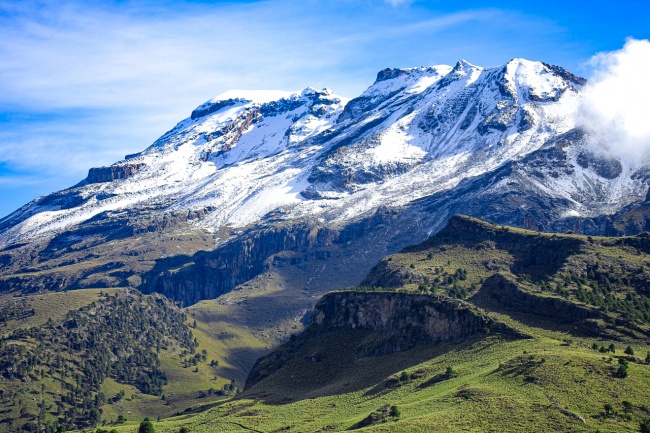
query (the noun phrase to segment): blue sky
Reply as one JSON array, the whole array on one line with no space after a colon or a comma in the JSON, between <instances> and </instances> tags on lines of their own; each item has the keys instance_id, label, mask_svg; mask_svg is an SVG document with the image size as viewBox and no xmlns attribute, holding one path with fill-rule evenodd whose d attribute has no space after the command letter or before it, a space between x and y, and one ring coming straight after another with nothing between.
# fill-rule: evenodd
<instances>
[{"instance_id":1,"label":"blue sky","mask_svg":"<svg viewBox=\"0 0 650 433\"><path fill-rule=\"evenodd\" d=\"M592 73L586 64L596 53L621 49L627 37L646 40L650 35L650 6L647 1L606 2L549 0L542 2L500 1L301 0L224 2L214 1L0 1L0 218L40 195L71 186L84 178L89 167L107 165L145 148L204 101L230 88L299 90L305 87L327 87L344 96L355 96L373 82L376 72L384 68L456 63L461 58L482 66L497 66L516 56L558 64L586 77Z\"/></svg>"}]
</instances>

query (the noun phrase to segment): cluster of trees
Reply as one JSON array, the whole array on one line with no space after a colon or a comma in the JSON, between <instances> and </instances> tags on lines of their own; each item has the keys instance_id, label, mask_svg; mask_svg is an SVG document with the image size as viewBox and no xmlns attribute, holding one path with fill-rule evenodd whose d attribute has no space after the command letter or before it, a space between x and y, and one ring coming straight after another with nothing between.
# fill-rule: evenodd
<instances>
[{"instance_id":1,"label":"cluster of trees","mask_svg":"<svg viewBox=\"0 0 650 433\"><path fill-rule=\"evenodd\" d=\"M629 275L618 273L611 267L607 270L602 269L595 265L588 268L586 275L579 276L575 274L570 275L571 280L577 287L576 298L581 301L604 309L617 311L629 320L639 320L650 324L650 299L636 291L637 286L633 277ZM617 295L624 294L624 299Z\"/></svg>"},{"instance_id":2,"label":"cluster of trees","mask_svg":"<svg viewBox=\"0 0 650 433\"><path fill-rule=\"evenodd\" d=\"M600 352L601 353L616 353L616 348L614 344L610 344L607 348L603 345L599 345L598 343L593 343L592 348L592 349Z\"/></svg>"},{"instance_id":3,"label":"cluster of trees","mask_svg":"<svg viewBox=\"0 0 650 433\"><path fill-rule=\"evenodd\" d=\"M624 350L625 356L618 356L618 366L614 374L615 377L625 378L628 376L629 362L643 362L635 357L635 351L629 344ZM598 343L592 343L592 349L604 353L609 353L616 354L616 348L614 344L610 344L607 348L603 345L599 345ZM650 352L649 350L645 358L645 363L650 365Z\"/></svg>"},{"instance_id":4,"label":"cluster of trees","mask_svg":"<svg viewBox=\"0 0 650 433\"><path fill-rule=\"evenodd\" d=\"M618 377L625 378L628 376L628 372L629 364L628 360L622 357L618 357L618 368L616 372L616 376Z\"/></svg>"},{"instance_id":5,"label":"cluster of trees","mask_svg":"<svg viewBox=\"0 0 650 433\"><path fill-rule=\"evenodd\" d=\"M5 326L11 320L23 320L35 315L35 311L26 298L24 298L17 300L11 300L0 305L0 326Z\"/></svg>"},{"instance_id":6,"label":"cluster of trees","mask_svg":"<svg viewBox=\"0 0 650 433\"><path fill-rule=\"evenodd\" d=\"M419 285L418 290L423 293L435 293L439 291L445 291L449 296L460 299L465 299L468 294L468 289L471 291L475 289L473 285L468 288L466 284L464 283L468 277L467 269L459 268L452 274L448 273L443 267L435 267L434 272L435 276L431 277L425 276Z\"/></svg>"},{"instance_id":7,"label":"cluster of trees","mask_svg":"<svg viewBox=\"0 0 650 433\"><path fill-rule=\"evenodd\" d=\"M630 402L625 400L622 402L623 412L623 417L629 421L633 420L632 419L632 415L635 409L633 404ZM610 403L606 403L603 405L604 413L601 413L601 416L608 417L615 417L619 416L619 412L615 410L615 407Z\"/></svg>"},{"instance_id":8,"label":"cluster of trees","mask_svg":"<svg viewBox=\"0 0 650 433\"><path fill-rule=\"evenodd\" d=\"M207 352L204 348L200 353L196 353L191 357L187 358L187 357L183 359L182 363L184 368L187 368L193 366L197 366L201 362L207 362ZM218 361L213 360L210 362L210 366L214 367L218 366ZM184 351L185 352L178 355L183 358L188 353Z\"/></svg>"},{"instance_id":9,"label":"cluster of trees","mask_svg":"<svg viewBox=\"0 0 650 433\"><path fill-rule=\"evenodd\" d=\"M49 320L45 325L15 331L0 340L0 375L12 382L31 382L49 379L59 383L60 388L55 392L42 392L43 407L40 414L23 414L25 419L33 419L40 429L45 429L44 418L56 415L58 424L70 428L86 428L96 425L102 417L101 407L106 403L106 398L100 391L100 384L109 377L121 383L132 385L145 394L161 395L167 379L160 367L159 351L169 348L174 341L191 353L195 353L197 344L185 323L186 315L169 301L159 296L147 296L135 291L129 291L106 297L79 310L69 312L62 323L56 324Z\"/></svg>"},{"instance_id":10,"label":"cluster of trees","mask_svg":"<svg viewBox=\"0 0 650 433\"><path fill-rule=\"evenodd\" d=\"M650 324L650 299L643 290L643 286L636 285L636 281L633 276L626 274L623 270L615 271L613 267L605 269L596 264L588 267L586 273L582 274L571 273L561 275L560 280L553 283L547 281L538 283L542 290L558 294L566 298L573 297L579 301L602 309L606 311L615 311L625 320L630 323L634 321L638 321Z\"/></svg>"},{"instance_id":11,"label":"cluster of trees","mask_svg":"<svg viewBox=\"0 0 650 433\"><path fill-rule=\"evenodd\" d=\"M154 427L149 418L145 418L140 424L138 429L138 433L155 433ZM186 427L181 427L177 433L189 433L189 429ZM111 433L116 432L116 430L112 430L109 432L107 430L97 429L96 433Z\"/></svg>"},{"instance_id":12,"label":"cluster of trees","mask_svg":"<svg viewBox=\"0 0 650 433\"><path fill-rule=\"evenodd\" d=\"M235 379L231 379L231 381L229 384L225 384L222 389L223 389L223 391L226 395L230 395L235 394L239 392L239 388L238 387Z\"/></svg>"}]
</instances>

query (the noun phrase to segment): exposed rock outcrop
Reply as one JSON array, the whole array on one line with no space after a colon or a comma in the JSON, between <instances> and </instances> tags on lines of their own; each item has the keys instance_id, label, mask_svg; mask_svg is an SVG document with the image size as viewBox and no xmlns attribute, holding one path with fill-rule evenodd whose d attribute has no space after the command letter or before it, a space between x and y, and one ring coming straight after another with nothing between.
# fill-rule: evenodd
<instances>
[{"instance_id":1,"label":"exposed rock outcrop","mask_svg":"<svg viewBox=\"0 0 650 433\"><path fill-rule=\"evenodd\" d=\"M271 266L277 267L295 265L306 261L336 257L345 247L365 237L381 231L385 224L393 222L394 213L382 208L368 217L341 229L315 224L301 224L272 226L262 229L252 229L213 251L201 251L190 257L186 256L158 260L153 269L144 276L141 288L146 293L159 292L187 306L204 299L212 299L230 291L236 286L260 274ZM375 247L383 241L372 241ZM407 244L408 236L400 241Z\"/></svg>"},{"instance_id":2,"label":"exposed rock outcrop","mask_svg":"<svg viewBox=\"0 0 650 433\"><path fill-rule=\"evenodd\" d=\"M568 81L578 85L583 86L588 83L585 78L577 76L563 68L559 66L553 65L547 63L543 63L546 68L562 77Z\"/></svg>"},{"instance_id":3,"label":"exposed rock outcrop","mask_svg":"<svg viewBox=\"0 0 650 433\"><path fill-rule=\"evenodd\" d=\"M87 183L98 183L111 182L115 180L124 179L131 177L145 165L141 163L136 163L134 164L128 164L114 165L106 167L101 167L91 168L86 179Z\"/></svg>"},{"instance_id":4,"label":"exposed rock outcrop","mask_svg":"<svg viewBox=\"0 0 650 433\"><path fill-rule=\"evenodd\" d=\"M345 327L356 329L370 330L387 338L375 347L367 347L359 348L359 356L380 356L410 349L417 346L441 342L458 342L474 335L487 332L491 330L509 333L516 332L484 315L467 303L442 296L419 295L391 292L335 292L324 296L315 307L312 324L322 330Z\"/></svg>"},{"instance_id":5,"label":"exposed rock outcrop","mask_svg":"<svg viewBox=\"0 0 650 433\"><path fill-rule=\"evenodd\" d=\"M581 152L577 157L576 162L584 169L590 168L600 176L607 179L613 179L619 176L622 171L622 165L620 161L616 159L597 155L591 152Z\"/></svg>"},{"instance_id":6,"label":"exposed rock outcrop","mask_svg":"<svg viewBox=\"0 0 650 433\"><path fill-rule=\"evenodd\" d=\"M319 257L326 257L330 254L327 250L337 239L339 233L327 228L302 224L284 227L272 227L251 232L211 252L200 252L191 257L164 259L159 260L155 267L144 277L144 282L141 288L145 293L158 292L187 306L204 299L212 299L231 290L237 285L254 277L269 267L267 260L276 254L285 251L295 251L294 260L307 260Z\"/></svg>"},{"instance_id":7,"label":"exposed rock outcrop","mask_svg":"<svg viewBox=\"0 0 650 433\"><path fill-rule=\"evenodd\" d=\"M338 329L351 329L371 332L373 337L357 347L357 357L379 357L409 350L417 347L444 342L449 343L457 343L473 337L490 333L499 333L510 338L525 338L525 335L487 316L470 304L442 296L419 295L393 292L360 292L350 291L328 293L316 304L311 324L306 331L290 340L268 355L259 359L248 378L246 386L248 388L279 369L297 353L299 347L309 339L313 339L324 333L334 332Z\"/></svg>"},{"instance_id":8,"label":"exposed rock outcrop","mask_svg":"<svg viewBox=\"0 0 650 433\"><path fill-rule=\"evenodd\" d=\"M246 100L238 99L234 99L230 99L217 101L213 102L211 101L203 104L192 111L191 115L191 119L195 120L208 115L216 112L226 107L235 105L238 102L247 102Z\"/></svg>"}]
</instances>

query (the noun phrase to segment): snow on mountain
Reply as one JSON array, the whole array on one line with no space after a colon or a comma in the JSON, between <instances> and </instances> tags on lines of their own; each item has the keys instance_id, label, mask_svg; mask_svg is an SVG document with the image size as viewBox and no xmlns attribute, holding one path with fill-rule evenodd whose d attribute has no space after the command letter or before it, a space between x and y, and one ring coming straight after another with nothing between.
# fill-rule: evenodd
<instances>
[{"instance_id":1,"label":"snow on mountain","mask_svg":"<svg viewBox=\"0 0 650 433\"><path fill-rule=\"evenodd\" d=\"M100 215L118 215L126 211L135 219L139 209L160 213L197 212L202 216L187 221L190 227L216 232L225 226L234 229L262 223L268 215L288 221L307 219L343 226L382 207L396 208L457 187L464 180L488 175L506 164L524 160L527 156L557 144L557 140L574 130L584 80L559 67L515 58L502 67L482 68L461 60L453 67L444 65L404 69L387 69L378 73L376 82L359 96L349 101L327 90L306 89L298 93L274 91L230 91L209 100L145 150L109 167L92 168L87 179L70 189L37 199L0 221L0 248L59 233ZM519 173L537 194L561 198L570 204L560 212L572 216L591 216L616 210L645 196L647 185L639 174L644 165L632 167L597 155L583 137L564 143L566 170L538 160L539 167L518 167ZM490 188L507 188L509 180L505 178Z\"/></svg>"}]
</instances>

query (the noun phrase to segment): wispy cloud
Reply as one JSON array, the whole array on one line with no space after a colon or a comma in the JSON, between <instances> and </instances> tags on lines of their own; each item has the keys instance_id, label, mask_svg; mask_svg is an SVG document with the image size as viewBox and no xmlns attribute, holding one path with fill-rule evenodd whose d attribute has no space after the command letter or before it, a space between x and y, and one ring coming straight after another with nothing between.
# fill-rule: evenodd
<instances>
[{"instance_id":1,"label":"wispy cloud","mask_svg":"<svg viewBox=\"0 0 650 433\"><path fill-rule=\"evenodd\" d=\"M136 119L122 113L116 113L110 110L63 110L55 116L47 115L32 116L14 112L10 128L6 127L7 123L0 121L0 144L2 162L13 170L25 173L32 171L39 176L57 174L62 177L78 176L92 166L107 164L123 158L125 149L124 140L131 140L139 128L146 130L157 129L158 123L155 118Z\"/></svg>"}]
</instances>

